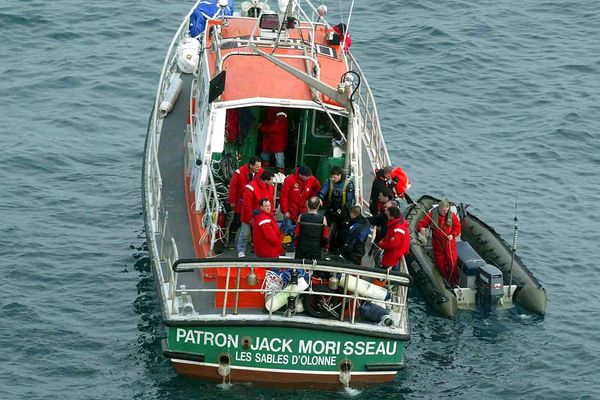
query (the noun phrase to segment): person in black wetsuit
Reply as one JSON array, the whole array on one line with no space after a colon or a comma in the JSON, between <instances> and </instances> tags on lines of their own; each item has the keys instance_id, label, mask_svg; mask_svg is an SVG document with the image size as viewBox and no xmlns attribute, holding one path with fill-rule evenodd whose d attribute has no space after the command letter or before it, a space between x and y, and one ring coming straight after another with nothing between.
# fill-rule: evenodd
<instances>
[{"instance_id":1,"label":"person in black wetsuit","mask_svg":"<svg viewBox=\"0 0 600 400\"><path fill-rule=\"evenodd\" d=\"M387 190L392 193L394 189L394 183L392 179L392 173L393 169L391 166L387 166L382 169L377 170L375 178L372 185L370 197L370 207L369 207L371 215L375 216L378 212L377 206L379 199L379 194L385 190ZM391 196L389 200L392 200Z\"/></svg>"}]
</instances>

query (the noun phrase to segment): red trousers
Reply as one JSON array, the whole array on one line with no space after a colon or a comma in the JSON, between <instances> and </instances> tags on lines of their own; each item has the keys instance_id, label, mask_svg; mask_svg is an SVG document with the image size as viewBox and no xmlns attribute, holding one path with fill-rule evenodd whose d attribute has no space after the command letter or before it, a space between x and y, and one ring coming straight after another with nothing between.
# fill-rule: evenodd
<instances>
[{"instance_id":1,"label":"red trousers","mask_svg":"<svg viewBox=\"0 0 600 400\"><path fill-rule=\"evenodd\" d=\"M434 260L437 267L441 274L448 282L452 286L458 285L458 269L457 265L458 257L455 241L450 241L445 244L444 248L434 248Z\"/></svg>"}]
</instances>

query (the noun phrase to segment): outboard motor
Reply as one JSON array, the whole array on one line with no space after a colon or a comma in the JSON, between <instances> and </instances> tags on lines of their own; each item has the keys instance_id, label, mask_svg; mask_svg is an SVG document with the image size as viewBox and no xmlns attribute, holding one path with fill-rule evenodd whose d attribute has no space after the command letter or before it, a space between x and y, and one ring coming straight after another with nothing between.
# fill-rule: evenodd
<instances>
[{"instance_id":1,"label":"outboard motor","mask_svg":"<svg viewBox=\"0 0 600 400\"><path fill-rule=\"evenodd\" d=\"M472 247L467 241L456 241L458 256L459 282L459 286L462 288L474 288L477 276L479 272L479 268L486 265L486 263Z\"/></svg>"},{"instance_id":2,"label":"outboard motor","mask_svg":"<svg viewBox=\"0 0 600 400\"><path fill-rule=\"evenodd\" d=\"M503 277L502 272L497 268L491 265L487 264L479 267L479 271L475 285L477 290L476 295L476 303L482 306L487 310L492 310L496 308L500 300L504 296Z\"/></svg>"}]
</instances>

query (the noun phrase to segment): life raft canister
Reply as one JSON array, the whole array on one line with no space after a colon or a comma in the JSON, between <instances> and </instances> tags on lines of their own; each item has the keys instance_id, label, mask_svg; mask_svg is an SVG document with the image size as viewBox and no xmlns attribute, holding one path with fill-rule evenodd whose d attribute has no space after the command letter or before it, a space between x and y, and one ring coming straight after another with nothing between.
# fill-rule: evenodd
<instances>
[{"instance_id":1,"label":"life raft canister","mask_svg":"<svg viewBox=\"0 0 600 400\"><path fill-rule=\"evenodd\" d=\"M393 179L397 178L397 182L395 184L395 190L398 196L403 197L405 193L411 186L410 180L401 167L396 167L391 174Z\"/></svg>"}]
</instances>

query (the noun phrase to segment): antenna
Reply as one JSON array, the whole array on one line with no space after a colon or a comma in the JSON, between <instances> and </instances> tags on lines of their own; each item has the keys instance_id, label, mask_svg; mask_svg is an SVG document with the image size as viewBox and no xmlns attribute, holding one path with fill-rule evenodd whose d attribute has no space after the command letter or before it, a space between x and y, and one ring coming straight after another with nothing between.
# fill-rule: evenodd
<instances>
[{"instance_id":1,"label":"antenna","mask_svg":"<svg viewBox=\"0 0 600 400\"><path fill-rule=\"evenodd\" d=\"M514 226L513 241L511 251L510 277L509 278L509 289L508 296L511 297L512 279L512 269L514 261L514 257L516 252L517 247L518 227L517 223L518 221L517 214L518 208L517 194L515 194L515 205Z\"/></svg>"}]
</instances>

